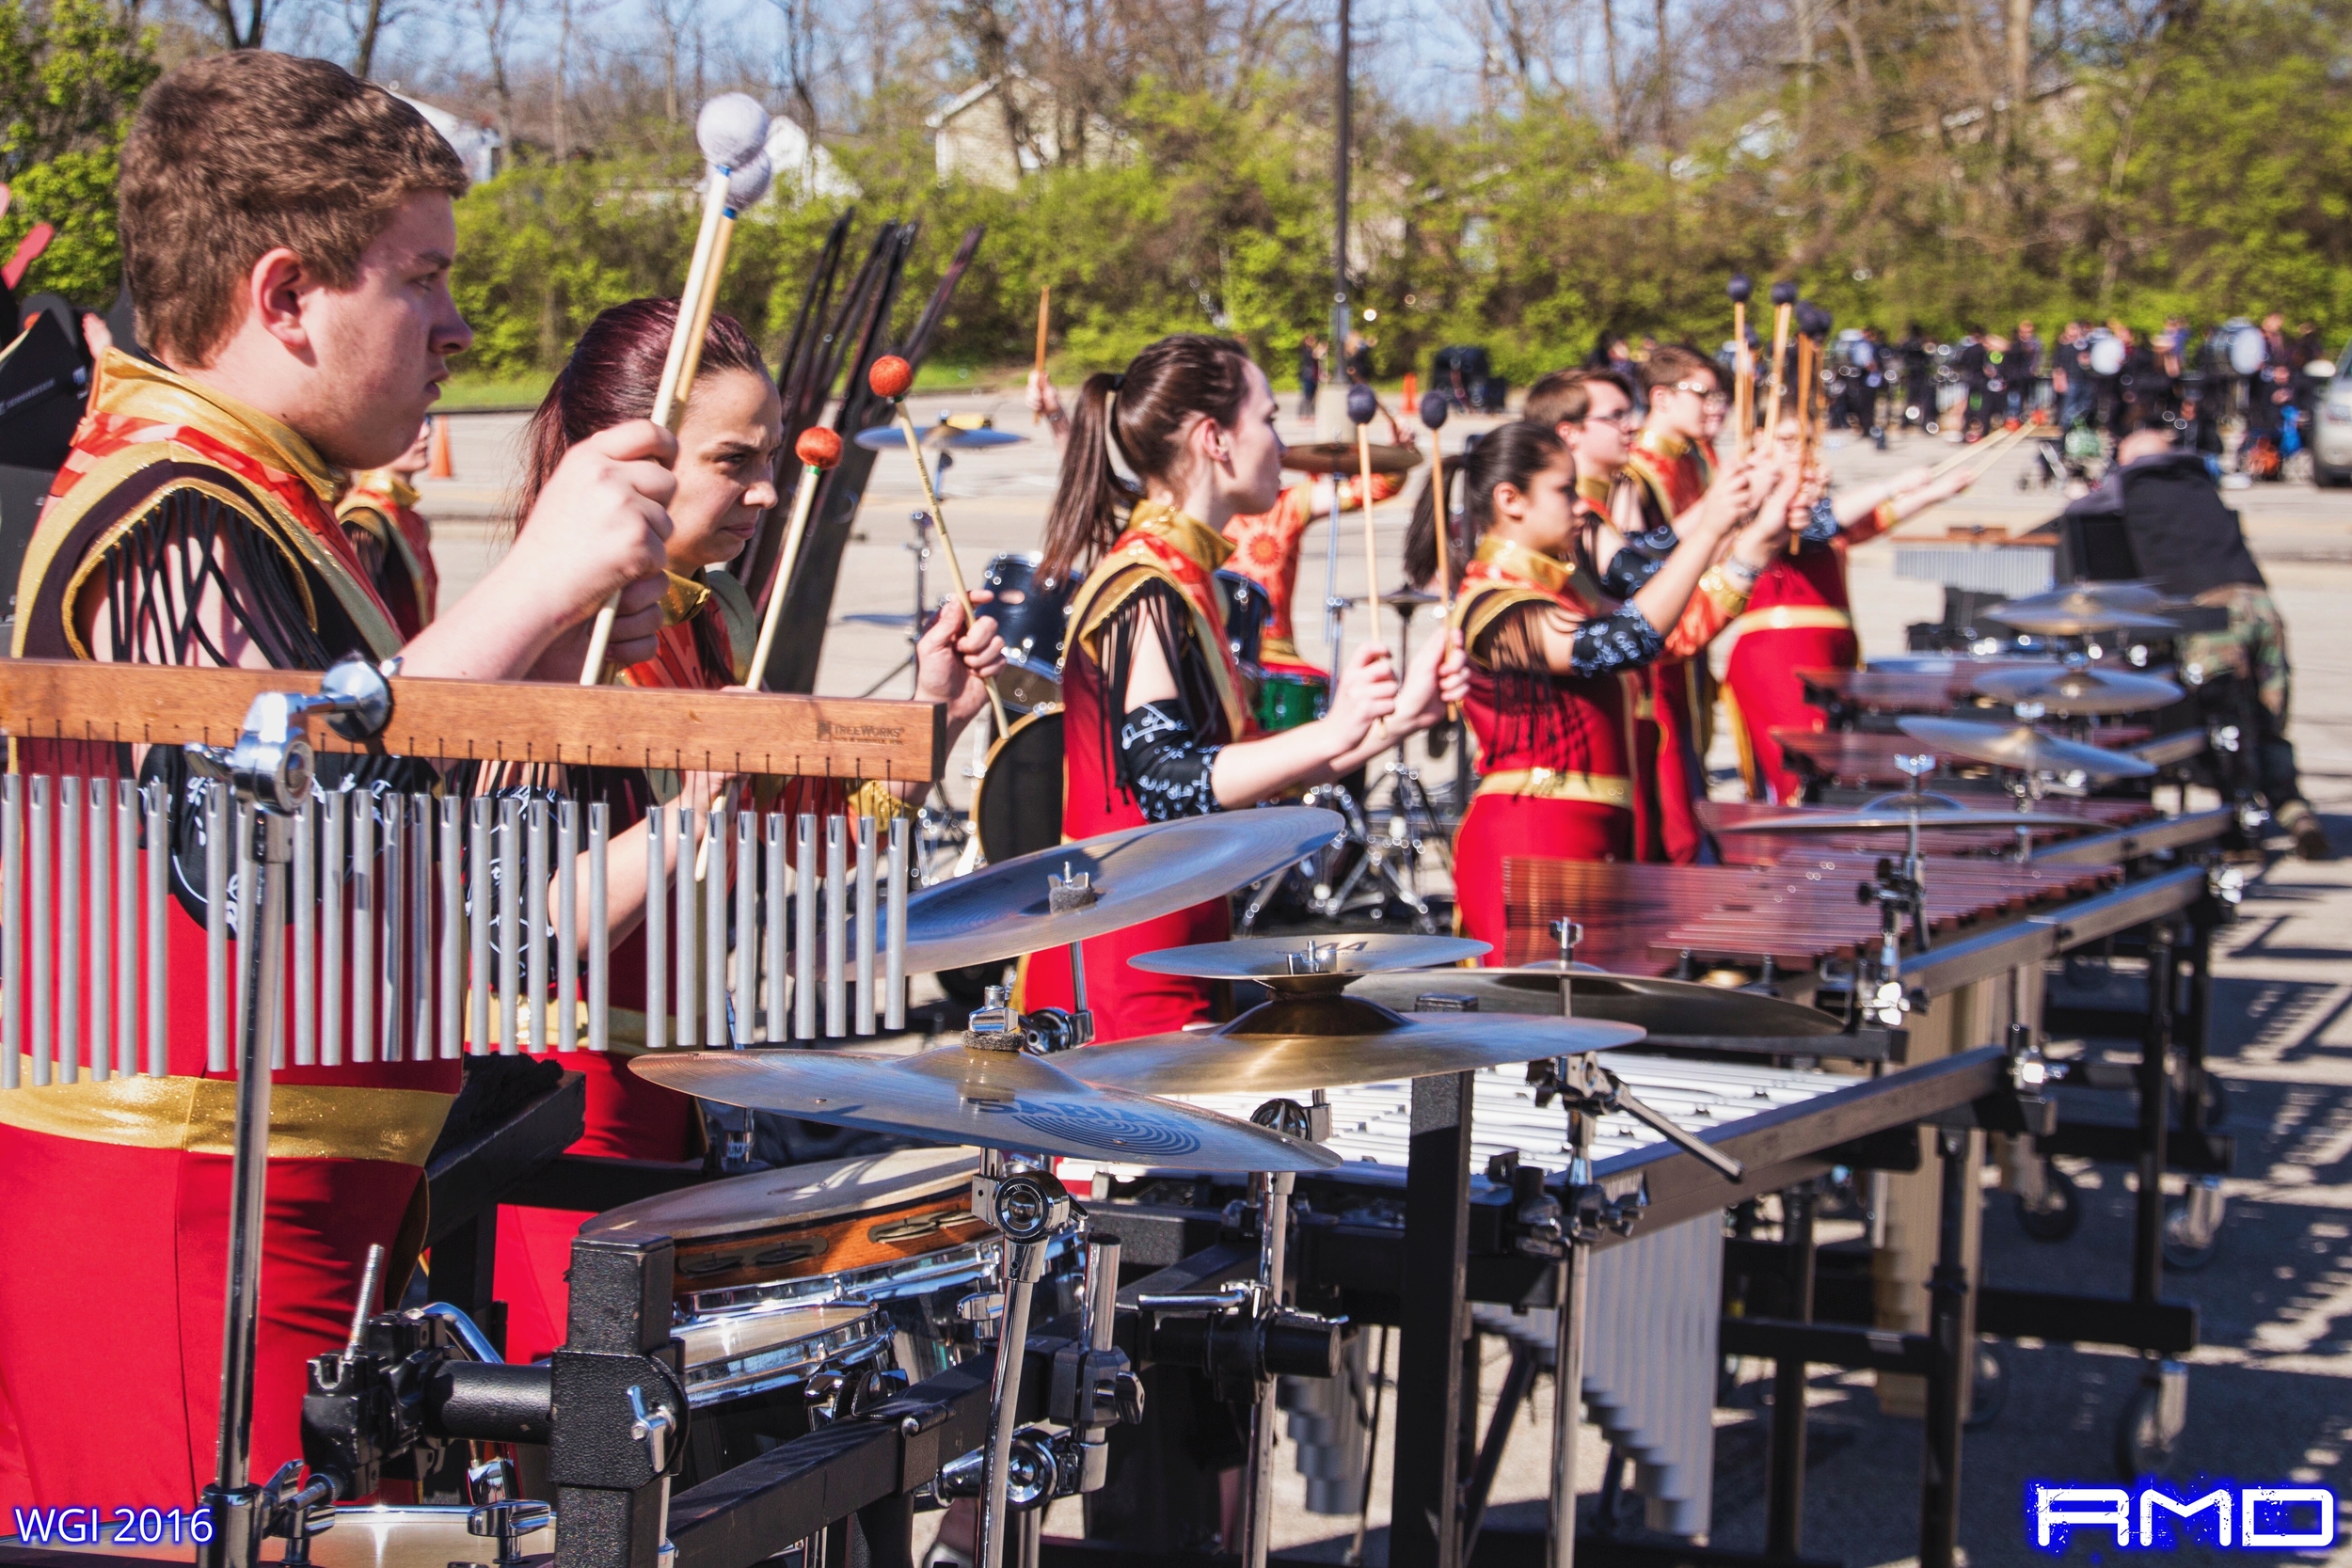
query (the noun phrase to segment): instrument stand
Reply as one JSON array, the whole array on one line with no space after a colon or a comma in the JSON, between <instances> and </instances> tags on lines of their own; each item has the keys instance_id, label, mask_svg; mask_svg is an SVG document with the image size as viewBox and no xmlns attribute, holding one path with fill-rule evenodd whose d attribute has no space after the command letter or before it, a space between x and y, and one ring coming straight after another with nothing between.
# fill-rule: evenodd
<instances>
[{"instance_id":1,"label":"instrument stand","mask_svg":"<svg viewBox=\"0 0 2352 1568\"><path fill-rule=\"evenodd\" d=\"M239 1045L215 1479L199 1501L211 1525L210 1538L196 1549L199 1568L254 1568L267 1533L308 1539L310 1508L328 1499L294 1484L301 1467L291 1462L264 1485L250 1481L250 1441L267 1170L272 1069L282 1048L278 1034L283 942L249 939L239 943L246 999ZM192 768L229 788L250 830L235 836L250 846L241 881L241 929L273 933L285 929L294 812L312 790L312 752L303 731L309 716L326 716L345 737L363 740L380 733L391 715L391 694L383 672L354 657L327 671L318 695L267 691L254 698L235 746L224 749L190 743L183 751Z\"/></svg>"}]
</instances>

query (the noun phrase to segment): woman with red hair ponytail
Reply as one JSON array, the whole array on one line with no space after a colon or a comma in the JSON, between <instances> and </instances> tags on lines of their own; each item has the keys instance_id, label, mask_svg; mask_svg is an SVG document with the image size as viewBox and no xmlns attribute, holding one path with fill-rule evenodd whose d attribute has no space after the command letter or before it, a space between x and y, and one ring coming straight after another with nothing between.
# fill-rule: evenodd
<instances>
[{"instance_id":1,"label":"woman with red hair ponytail","mask_svg":"<svg viewBox=\"0 0 2352 1568\"><path fill-rule=\"evenodd\" d=\"M654 656L618 673L628 686L705 689L740 687L757 623L745 589L723 570L747 547L779 497L775 474L784 439L781 399L754 342L736 320L714 313L677 432L676 490L669 508L669 591ZM723 795L740 808L889 817L913 812L928 784L856 784L834 779L765 778L598 768L486 770L476 789L557 789L575 800L608 803L613 829L607 858L612 1051L564 1053L564 1067L588 1076L587 1127L573 1152L675 1162L699 1150L693 1101L628 1071L631 1033L643 1040L646 810L657 802L687 806L701 816ZM526 474L515 515L528 519L540 490L575 445L651 407L676 318L675 299L641 299L605 310L585 331L526 431ZM501 1210L494 1293L508 1304L508 1359L531 1360L563 1342L569 1246L585 1212L507 1207ZM966 629L952 599L917 645L915 699L946 704L950 741L987 702L986 683L1003 662L993 618ZM533 677L569 684L583 662L587 624L548 648ZM672 838L673 874L692 875L694 849ZM708 875L729 876L732 854L712 857ZM542 516L531 528L562 525Z\"/></svg>"}]
</instances>

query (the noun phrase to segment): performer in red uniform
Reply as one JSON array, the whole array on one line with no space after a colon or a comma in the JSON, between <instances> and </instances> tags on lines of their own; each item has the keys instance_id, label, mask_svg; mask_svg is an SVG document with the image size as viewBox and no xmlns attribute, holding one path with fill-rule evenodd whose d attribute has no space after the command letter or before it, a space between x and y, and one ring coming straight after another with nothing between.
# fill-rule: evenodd
<instances>
[{"instance_id":1,"label":"performer in red uniform","mask_svg":"<svg viewBox=\"0 0 2352 1568\"><path fill-rule=\"evenodd\" d=\"M416 510L420 496L412 482L428 467L432 423L430 417L407 450L389 465L354 475L336 512L362 568L384 599L404 637L413 637L432 621L437 606L438 576L433 555L430 522Z\"/></svg>"},{"instance_id":2,"label":"performer in red uniform","mask_svg":"<svg viewBox=\"0 0 2352 1568\"><path fill-rule=\"evenodd\" d=\"M1509 856L1589 860L1629 859L1633 847L1634 765L1629 691L1643 668L1666 656L1699 650L1746 602L1742 586L1784 543L1794 482L1788 475L1750 518L1712 506L1692 514L1691 532L1626 601L1613 599L1601 585L1604 568L1625 546L1604 519L1574 503L1575 463L1554 429L1523 420L1490 432L1458 462L1465 533L1475 543L1452 611L1472 660L1468 714L1480 744L1482 778L1455 844L1456 924L1462 933L1508 950L1502 861ZM1406 543L1406 572L1422 581L1436 572L1434 499L1425 489ZM1735 523L1740 524L1723 564L1709 564Z\"/></svg>"},{"instance_id":3,"label":"performer in red uniform","mask_svg":"<svg viewBox=\"0 0 2352 1568\"><path fill-rule=\"evenodd\" d=\"M312 671L347 653L404 657L408 674L495 679L523 673L558 636L621 594L612 647L623 660L646 657L658 627L671 437L647 420L603 434L564 464L539 503L563 525L518 543L480 586L406 646L333 515L343 471L389 463L408 446L469 333L447 291L463 167L413 107L326 63L248 50L183 65L149 90L122 152L119 191L129 286L156 364L110 352L22 568L13 651L20 656ZM190 1506L215 1467L234 1084L206 1074L205 987L172 987L170 1077L115 1076L0 1091L0 1505ZM278 1070L272 1103L252 1449L255 1479L297 1456L305 1359L343 1342L370 1244L393 1251L385 1291L396 1298L413 1261L421 1168L457 1084L455 1062L389 1060ZM25 771L180 779L178 752L23 743L14 761ZM204 974L201 854L167 920L174 979ZM321 756L321 784L351 789L386 774L384 762ZM104 1288L86 1289L91 1258L103 1257ZM350 976L345 996L373 998L370 981Z\"/></svg>"},{"instance_id":4,"label":"performer in red uniform","mask_svg":"<svg viewBox=\"0 0 2352 1568\"><path fill-rule=\"evenodd\" d=\"M753 605L736 578L723 570L750 542L779 498L773 473L783 440L783 404L755 344L732 317L713 315L678 432L677 491L671 503L664 620L653 657L619 673L629 686L699 689L737 688L758 627ZM685 774L671 796L657 778L638 769L575 768L478 780L475 787L546 788L610 804L614 830L607 857L607 926L613 937L609 1051L562 1053L564 1067L587 1075L586 1128L573 1153L675 1161L693 1156L702 1146L691 1099L631 1073L628 1063L644 1048L645 811L656 802L694 808L699 821L722 794L763 811L875 816L880 826L914 809L929 785L803 778L756 780L706 773ZM653 403L676 318L676 301L647 298L610 309L590 324L526 433L527 468L516 515L529 518L536 496L575 444ZM512 1360L536 1359L564 1339L570 1244L587 1212L507 1206L500 1211L495 1294L508 1305L507 1353ZM1003 644L990 617L963 633L961 608L951 597L917 646L915 700L946 704L950 744L988 701L984 682L1001 667ZM579 657L543 661L540 677L560 682L576 678ZM669 838L672 870L692 874L698 851ZM707 874L731 875L732 853L714 856ZM562 530L561 518L532 524Z\"/></svg>"},{"instance_id":5,"label":"performer in red uniform","mask_svg":"<svg viewBox=\"0 0 2352 1568\"><path fill-rule=\"evenodd\" d=\"M1266 512L1279 496L1281 445L1272 424L1278 408L1265 377L1235 341L1184 333L1146 348L1121 375L1095 374L1085 383L1063 457L1061 484L1048 520L1041 578L1056 580L1087 571L1073 607L1063 669L1066 738L1063 832L1070 838L1253 804L1296 786L1336 779L1430 723L1468 689L1457 639L1432 639L1400 679L1384 646L1368 639L1340 667L1327 717L1270 736L1255 734L1248 692L1225 640L1222 603L1210 578L1232 552L1220 530L1234 515ZM1222 898L1084 944L1100 1040L1178 1029L1208 1013L1205 987L1128 969L1130 955L1229 936L1229 909ZM1023 1006L1070 1006L1071 982L1065 950L1055 947L1024 964ZM1111 463L1113 442L1141 487L1123 482Z\"/></svg>"},{"instance_id":6,"label":"performer in red uniform","mask_svg":"<svg viewBox=\"0 0 2352 1568\"><path fill-rule=\"evenodd\" d=\"M1628 456L1625 473L1634 482L1645 526L1628 540L1645 554L1673 548L1687 517L1704 499L1715 478L1713 462L1704 444L1708 403L1724 397L1713 362L1688 349L1669 345L1655 350L1640 368L1649 411ZM1706 794L1705 760L1711 727L1713 684L1702 648L1686 657L1667 657L1649 668L1648 682L1655 738L1644 751L1655 758L1650 785L1644 797L1643 859L1695 863L1707 848L1694 806Z\"/></svg>"},{"instance_id":7,"label":"performer in red uniform","mask_svg":"<svg viewBox=\"0 0 2352 1568\"><path fill-rule=\"evenodd\" d=\"M1799 670L1861 668L1846 579L1846 552L1907 518L1966 489L1976 476L1962 468L1931 481L1926 468L1913 468L1885 483L1841 495L1811 497L1798 553L1778 555L1757 581L1746 612L1734 622L1724 680L1739 737L1742 771L1751 798L1794 804L1802 784L1772 733L1776 728L1824 729L1827 714L1804 701ZM1783 421L1779 445L1793 455L1799 442L1794 421Z\"/></svg>"}]
</instances>

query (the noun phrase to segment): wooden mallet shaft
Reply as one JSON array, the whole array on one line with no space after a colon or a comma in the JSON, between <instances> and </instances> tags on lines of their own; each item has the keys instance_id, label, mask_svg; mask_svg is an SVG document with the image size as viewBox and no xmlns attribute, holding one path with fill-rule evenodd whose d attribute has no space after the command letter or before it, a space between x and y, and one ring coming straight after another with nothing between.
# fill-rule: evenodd
<instances>
[{"instance_id":1,"label":"wooden mallet shaft","mask_svg":"<svg viewBox=\"0 0 2352 1568\"><path fill-rule=\"evenodd\" d=\"M877 394L888 400L914 467L932 519L938 531L953 591L962 611L966 632L976 625L977 618L921 444L921 438L903 402L913 381L913 371L908 361L897 356L884 356L875 361L869 372L869 387ZM992 680L988 689L998 735L1004 735L1009 727L1001 695Z\"/></svg>"}]
</instances>

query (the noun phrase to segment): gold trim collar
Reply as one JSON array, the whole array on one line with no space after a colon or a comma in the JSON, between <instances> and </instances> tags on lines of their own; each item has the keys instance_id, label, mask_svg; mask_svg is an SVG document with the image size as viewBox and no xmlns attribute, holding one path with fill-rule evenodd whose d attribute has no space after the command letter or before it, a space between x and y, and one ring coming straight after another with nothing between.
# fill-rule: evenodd
<instances>
[{"instance_id":1,"label":"gold trim collar","mask_svg":"<svg viewBox=\"0 0 2352 1568\"><path fill-rule=\"evenodd\" d=\"M1637 437L1636 448L1671 461L1679 459L1692 450L1692 443L1687 439L1667 432L1653 430L1645 427Z\"/></svg>"},{"instance_id":2,"label":"gold trim collar","mask_svg":"<svg viewBox=\"0 0 2352 1568\"><path fill-rule=\"evenodd\" d=\"M669 586L662 599L663 624L665 627L682 625L693 618L714 596L711 590L693 578L666 572Z\"/></svg>"},{"instance_id":3,"label":"gold trim collar","mask_svg":"<svg viewBox=\"0 0 2352 1568\"><path fill-rule=\"evenodd\" d=\"M1490 533L1481 539L1474 558L1500 570L1517 576L1555 595L1567 595L1575 573L1569 565L1547 554Z\"/></svg>"},{"instance_id":4,"label":"gold trim collar","mask_svg":"<svg viewBox=\"0 0 2352 1568\"><path fill-rule=\"evenodd\" d=\"M1136 503L1128 518L1127 531L1148 533L1176 549L1210 575L1222 567L1236 546L1221 533L1187 513L1157 501L1147 499Z\"/></svg>"},{"instance_id":5,"label":"gold trim collar","mask_svg":"<svg viewBox=\"0 0 2352 1568\"><path fill-rule=\"evenodd\" d=\"M101 362L89 411L184 424L298 477L315 492L330 515L346 483L344 473L326 463L305 438L279 420L164 367L109 348Z\"/></svg>"},{"instance_id":6,"label":"gold trim collar","mask_svg":"<svg viewBox=\"0 0 2352 1568\"><path fill-rule=\"evenodd\" d=\"M421 499L421 493L393 469L385 467L352 475L351 487L355 490L366 490L381 495L393 506L401 508L414 508Z\"/></svg>"}]
</instances>

